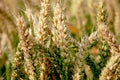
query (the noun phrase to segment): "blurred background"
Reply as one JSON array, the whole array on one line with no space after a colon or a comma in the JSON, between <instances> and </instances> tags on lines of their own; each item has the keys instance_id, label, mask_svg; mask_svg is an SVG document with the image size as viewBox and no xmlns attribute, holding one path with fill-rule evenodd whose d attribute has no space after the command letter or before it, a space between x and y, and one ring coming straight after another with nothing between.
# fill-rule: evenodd
<instances>
[{"instance_id":1,"label":"blurred background","mask_svg":"<svg viewBox=\"0 0 120 80\"><path fill-rule=\"evenodd\" d=\"M40 12L40 6L41 0L0 0L0 80L5 79L9 80L9 74L11 69L10 64L11 66L11 61L16 51L17 46L19 41L15 17L17 17L20 13L22 11L26 10L26 7L30 9L31 9L33 14L38 15ZM102 14L103 13L98 13L99 8L98 4L98 0L61 0L65 8L64 11L66 19L67 26L68 28L71 32L71 36L75 38L76 40L80 40L81 37L85 35L91 35L89 34L97 29L97 20L98 22L97 15ZM120 0L100 0L104 2L104 8L106 20L105 21L107 25L108 25L110 29L114 34L118 40L119 43L120 39ZM54 3L58 0L51 0L51 4L56 4ZM52 15L53 15L52 11L51 14ZM95 51L94 49L93 53Z\"/></svg>"}]
</instances>

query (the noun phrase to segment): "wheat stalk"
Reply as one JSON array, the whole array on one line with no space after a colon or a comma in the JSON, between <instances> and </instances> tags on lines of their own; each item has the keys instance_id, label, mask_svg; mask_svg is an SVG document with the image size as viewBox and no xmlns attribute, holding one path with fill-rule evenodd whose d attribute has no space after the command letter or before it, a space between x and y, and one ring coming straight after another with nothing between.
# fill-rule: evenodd
<instances>
[{"instance_id":1,"label":"wheat stalk","mask_svg":"<svg viewBox=\"0 0 120 80\"><path fill-rule=\"evenodd\" d=\"M17 51L14 57L12 67L13 68L12 75L11 79L14 80L18 78L22 79L22 77L20 75L20 70L22 70L23 64L24 64L23 53L21 49L21 47L19 43ZM19 69L17 69L18 67ZM23 72L24 74L24 71Z\"/></svg>"},{"instance_id":2,"label":"wheat stalk","mask_svg":"<svg viewBox=\"0 0 120 80\"><path fill-rule=\"evenodd\" d=\"M117 55L112 56L110 59L109 61L108 59L108 61L105 68L102 70L99 80L111 80L111 78L112 78L115 71L116 71L116 67L119 65L120 59L120 54L118 52ZM117 52L112 53L115 54ZM115 80L117 80L116 78Z\"/></svg>"},{"instance_id":3,"label":"wheat stalk","mask_svg":"<svg viewBox=\"0 0 120 80\"><path fill-rule=\"evenodd\" d=\"M111 48L112 49L118 52L120 52L119 47L119 45L113 34L111 33L105 24L102 24L98 26L98 30L100 34L100 36L98 37L105 39L103 40L107 41L108 44Z\"/></svg>"},{"instance_id":4,"label":"wheat stalk","mask_svg":"<svg viewBox=\"0 0 120 80\"><path fill-rule=\"evenodd\" d=\"M21 18L17 18L18 29L20 41L21 47L23 51L24 55L25 63L25 71L28 76L30 80L35 80L36 78L35 79L35 74L34 70L33 61L31 60L30 51L29 49L31 48L31 44L29 44L30 40L29 41L29 36L28 31L25 26L26 26L25 22L23 18L24 17L19 17Z\"/></svg>"},{"instance_id":5,"label":"wheat stalk","mask_svg":"<svg viewBox=\"0 0 120 80\"><path fill-rule=\"evenodd\" d=\"M47 35L49 35L48 31L49 33L48 29L49 31L48 19L48 15L49 11L48 13L49 5L50 0L43 0L41 3L41 8L42 6L40 13L38 21L37 20L38 24L35 26L33 27L35 27L34 31L35 29L35 34L36 38L40 44L46 45L46 43L48 40L49 36Z\"/></svg>"},{"instance_id":6,"label":"wheat stalk","mask_svg":"<svg viewBox=\"0 0 120 80\"><path fill-rule=\"evenodd\" d=\"M103 40L107 42L110 47L110 49L109 49L111 53L110 55L110 59L107 60L107 64L106 65L103 69L99 78L99 80L111 80L113 76L114 72L115 70L116 72L116 68L119 64L120 60L119 59L120 57L119 52L120 54L119 45L115 37L109 30L105 22L106 22L106 15L105 17L106 14L103 7L102 8L103 3L99 4L101 5L100 11L98 11L98 18L97 16L98 20L98 35L101 40L102 37Z\"/></svg>"},{"instance_id":7,"label":"wheat stalk","mask_svg":"<svg viewBox=\"0 0 120 80\"><path fill-rule=\"evenodd\" d=\"M52 28L52 32L51 30L53 37L52 38L54 45L58 46L56 47L61 47L61 48L66 46L67 44L67 40L66 42L67 38L67 35L68 37L67 32L67 28L65 22L65 18L63 12L62 4L59 2L58 2L55 7L54 10L54 14L53 21L54 23L52 24L54 24Z\"/></svg>"},{"instance_id":8,"label":"wheat stalk","mask_svg":"<svg viewBox=\"0 0 120 80\"><path fill-rule=\"evenodd\" d=\"M86 50L88 43L89 45L89 40L87 36L83 38L82 37L81 43L79 45L79 51L76 55L77 57L75 69L74 76L73 75L74 80L79 80L81 76L81 71L80 71L82 68L84 64L83 63L83 56L85 55L84 51Z\"/></svg>"}]
</instances>

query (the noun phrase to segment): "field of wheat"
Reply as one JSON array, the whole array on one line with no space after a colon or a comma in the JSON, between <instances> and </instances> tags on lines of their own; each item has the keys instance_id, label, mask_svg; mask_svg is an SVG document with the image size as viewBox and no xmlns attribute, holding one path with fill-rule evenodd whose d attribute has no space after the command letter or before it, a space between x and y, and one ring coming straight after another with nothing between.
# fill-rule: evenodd
<instances>
[{"instance_id":1,"label":"field of wheat","mask_svg":"<svg viewBox=\"0 0 120 80\"><path fill-rule=\"evenodd\" d=\"M0 0L0 80L120 80L120 0Z\"/></svg>"}]
</instances>

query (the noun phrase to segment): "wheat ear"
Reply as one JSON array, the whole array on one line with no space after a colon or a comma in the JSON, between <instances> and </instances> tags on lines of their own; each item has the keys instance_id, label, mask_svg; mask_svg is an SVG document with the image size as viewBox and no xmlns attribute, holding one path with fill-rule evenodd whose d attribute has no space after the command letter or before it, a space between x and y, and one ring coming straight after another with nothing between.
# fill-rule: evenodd
<instances>
[{"instance_id":1,"label":"wheat ear","mask_svg":"<svg viewBox=\"0 0 120 80\"><path fill-rule=\"evenodd\" d=\"M25 63L25 71L28 76L30 80L35 80L36 78L35 79L35 74L34 70L33 61L31 60L30 51L31 45L28 43L30 42L29 38L28 29L27 30L25 22L23 18L24 17L20 17L16 19L18 20L17 21L19 36L20 42L22 50L23 50Z\"/></svg>"}]
</instances>

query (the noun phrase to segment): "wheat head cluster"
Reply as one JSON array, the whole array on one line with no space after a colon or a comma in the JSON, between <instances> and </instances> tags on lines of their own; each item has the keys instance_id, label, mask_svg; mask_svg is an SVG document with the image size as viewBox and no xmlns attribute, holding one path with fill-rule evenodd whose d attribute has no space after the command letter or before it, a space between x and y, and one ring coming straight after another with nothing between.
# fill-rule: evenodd
<instances>
[{"instance_id":1,"label":"wheat head cluster","mask_svg":"<svg viewBox=\"0 0 120 80\"><path fill-rule=\"evenodd\" d=\"M0 80L120 80L120 8L120 0L0 0Z\"/></svg>"}]
</instances>

